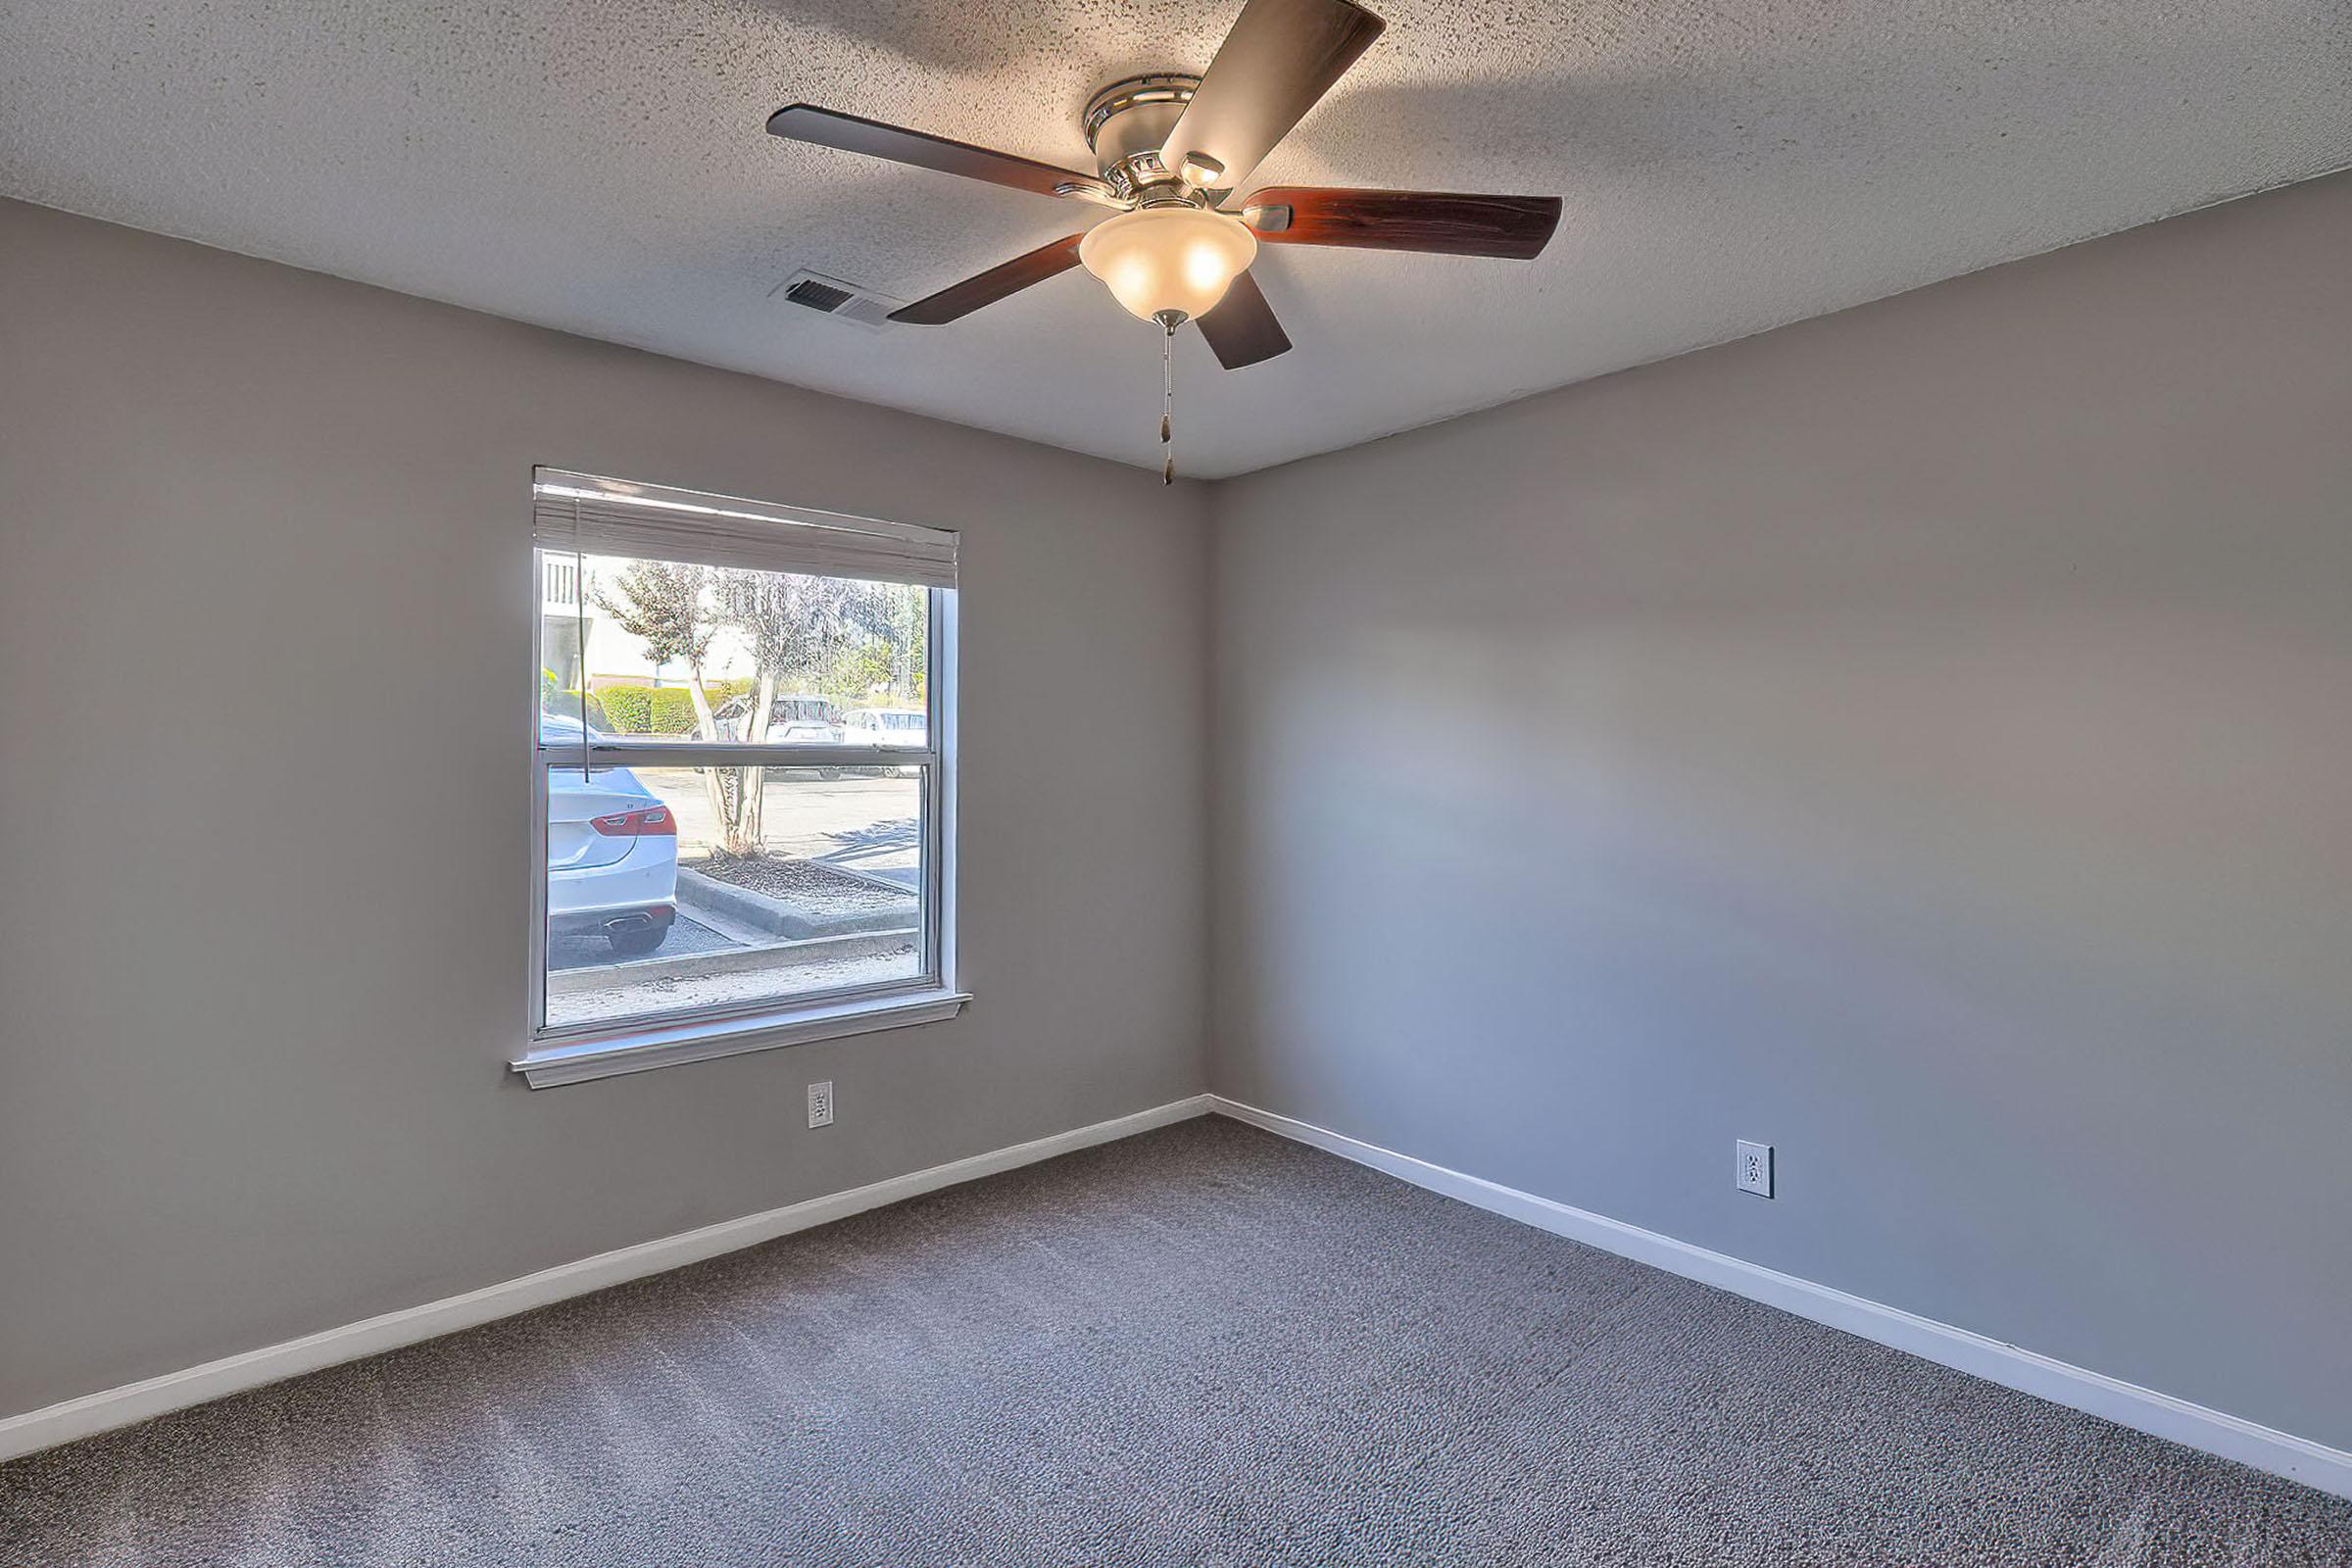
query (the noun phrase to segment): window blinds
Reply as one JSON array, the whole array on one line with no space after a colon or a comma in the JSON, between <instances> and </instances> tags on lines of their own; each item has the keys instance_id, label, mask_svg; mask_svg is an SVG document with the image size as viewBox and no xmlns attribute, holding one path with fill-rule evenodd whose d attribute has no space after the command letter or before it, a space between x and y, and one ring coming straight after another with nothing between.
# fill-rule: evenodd
<instances>
[{"instance_id":1,"label":"window blinds","mask_svg":"<svg viewBox=\"0 0 2352 1568\"><path fill-rule=\"evenodd\" d=\"M685 562L700 564L877 580L951 589L956 586L957 533L539 467L534 469L534 540L540 547L576 553Z\"/></svg>"}]
</instances>

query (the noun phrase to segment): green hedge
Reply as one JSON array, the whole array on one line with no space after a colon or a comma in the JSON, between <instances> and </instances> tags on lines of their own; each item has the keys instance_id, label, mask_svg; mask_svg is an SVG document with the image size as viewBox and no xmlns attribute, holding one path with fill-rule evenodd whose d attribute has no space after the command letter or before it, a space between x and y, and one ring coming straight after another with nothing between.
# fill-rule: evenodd
<instances>
[{"instance_id":1,"label":"green hedge","mask_svg":"<svg viewBox=\"0 0 2352 1568\"><path fill-rule=\"evenodd\" d=\"M649 729L652 692L648 688L632 687L608 687L598 695L608 717L607 728L612 732L621 734L646 734Z\"/></svg>"},{"instance_id":2,"label":"green hedge","mask_svg":"<svg viewBox=\"0 0 2352 1568\"><path fill-rule=\"evenodd\" d=\"M691 692L683 687L610 686L597 695L606 716L604 727L616 734L690 735L696 730L696 716ZM708 690L708 696L714 706L726 699L717 690Z\"/></svg>"},{"instance_id":3,"label":"green hedge","mask_svg":"<svg viewBox=\"0 0 2352 1568\"><path fill-rule=\"evenodd\" d=\"M696 726L696 715L691 694L687 689L665 687L647 692L650 702L650 728L653 733L662 735L692 734Z\"/></svg>"}]
</instances>

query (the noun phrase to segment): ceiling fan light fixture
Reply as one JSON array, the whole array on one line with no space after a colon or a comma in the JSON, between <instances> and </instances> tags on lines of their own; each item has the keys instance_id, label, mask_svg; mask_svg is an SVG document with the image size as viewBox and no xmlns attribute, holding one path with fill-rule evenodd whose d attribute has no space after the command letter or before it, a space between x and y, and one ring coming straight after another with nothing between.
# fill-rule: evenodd
<instances>
[{"instance_id":1,"label":"ceiling fan light fixture","mask_svg":"<svg viewBox=\"0 0 2352 1568\"><path fill-rule=\"evenodd\" d=\"M1080 263L1106 285L1125 310L1142 320L1198 319L1215 306L1233 282L1254 260L1258 243L1246 225L1235 219L1187 204L1150 206L1107 219L1087 232L1079 246Z\"/></svg>"}]
</instances>

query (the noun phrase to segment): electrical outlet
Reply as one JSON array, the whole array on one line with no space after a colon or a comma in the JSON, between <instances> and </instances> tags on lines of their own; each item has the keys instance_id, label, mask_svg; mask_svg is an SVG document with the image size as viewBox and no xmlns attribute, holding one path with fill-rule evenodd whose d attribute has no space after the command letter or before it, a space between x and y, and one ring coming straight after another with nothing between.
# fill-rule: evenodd
<instances>
[{"instance_id":1,"label":"electrical outlet","mask_svg":"<svg viewBox=\"0 0 2352 1568\"><path fill-rule=\"evenodd\" d=\"M1770 1199L1774 1196L1773 1167L1773 1149L1771 1145L1741 1140L1736 1143L1736 1186L1740 1191Z\"/></svg>"},{"instance_id":2,"label":"electrical outlet","mask_svg":"<svg viewBox=\"0 0 2352 1568\"><path fill-rule=\"evenodd\" d=\"M807 1090L808 1125L812 1129L832 1125L835 1118L835 1103L834 1085L830 1080L808 1085Z\"/></svg>"}]
</instances>

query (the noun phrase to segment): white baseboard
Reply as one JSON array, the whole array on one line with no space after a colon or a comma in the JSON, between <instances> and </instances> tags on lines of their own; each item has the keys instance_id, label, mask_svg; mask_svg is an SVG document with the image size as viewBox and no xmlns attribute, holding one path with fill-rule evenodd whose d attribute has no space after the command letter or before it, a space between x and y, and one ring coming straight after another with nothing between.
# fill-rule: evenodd
<instances>
[{"instance_id":1,"label":"white baseboard","mask_svg":"<svg viewBox=\"0 0 2352 1568\"><path fill-rule=\"evenodd\" d=\"M1569 1239L1715 1287L2006 1387L2345 1497L2352 1497L2351 1453L1900 1309L1423 1160L1222 1097L1213 1097L1216 1112L1368 1166L1423 1188Z\"/></svg>"},{"instance_id":2,"label":"white baseboard","mask_svg":"<svg viewBox=\"0 0 2352 1568\"><path fill-rule=\"evenodd\" d=\"M2352 1497L2352 1454L1946 1324L1230 1100L1204 1095L851 1190L608 1252L464 1294L0 1419L1 1460L335 1364L361 1358L701 1260L941 1189L1215 1111L1487 1210L1744 1297L1996 1383L2346 1497Z\"/></svg>"},{"instance_id":3,"label":"white baseboard","mask_svg":"<svg viewBox=\"0 0 2352 1568\"><path fill-rule=\"evenodd\" d=\"M1205 1114L1213 1107L1204 1095L843 1192L613 1250L460 1295L0 1419L0 1461L345 1361L354 1360L678 1267L934 1191Z\"/></svg>"}]
</instances>

